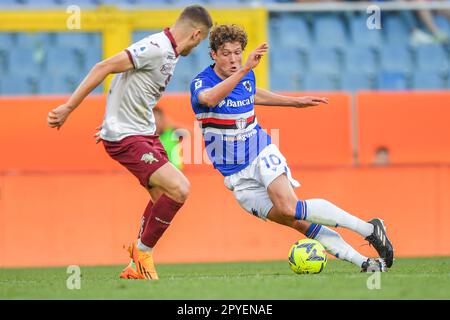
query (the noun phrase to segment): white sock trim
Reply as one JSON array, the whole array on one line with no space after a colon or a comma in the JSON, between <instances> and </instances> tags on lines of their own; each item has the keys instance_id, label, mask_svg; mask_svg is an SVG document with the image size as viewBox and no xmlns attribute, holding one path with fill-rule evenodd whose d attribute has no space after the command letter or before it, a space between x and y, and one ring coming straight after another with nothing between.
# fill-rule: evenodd
<instances>
[{"instance_id":1,"label":"white sock trim","mask_svg":"<svg viewBox=\"0 0 450 320\"><path fill-rule=\"evenodd\" d=\"M153 248L147 246L141 242L141 239L138 239L137 246L140 251L147 252L151 252Z\"/></svg>"}]
</instances>

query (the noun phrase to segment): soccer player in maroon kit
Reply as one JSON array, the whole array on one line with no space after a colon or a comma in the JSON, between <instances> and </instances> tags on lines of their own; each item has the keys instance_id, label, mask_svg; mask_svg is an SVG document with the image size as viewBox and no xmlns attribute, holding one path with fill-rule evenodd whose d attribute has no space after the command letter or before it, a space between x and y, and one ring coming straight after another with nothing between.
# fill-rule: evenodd
<instances>
[{"instance_id":1,"label":"soccer player in maroon kit","mask_svg":"<svg viewBox=\"0 0 450 320\"><path fill-rule=\"evenodd\" d=\"M150 193L151 198L143 214L139 239L131 243L128 249L137 269L137 275L130 264L122 273L122 278L158 279L152 256L152 249L168 227L177 212L185 201L189 193L189 183L186 177L168 161L167 155L157 135L155 135L156 125L152 109L157 103L170 80L180 56L187 56L200 42L206 38L212 25L212 20L208 12L201 6L194 5L185 8L175 23L170 27L159 33L153 34L133 44L123 51L112 57L98 63L94 66L67 102L49 112L47 120L50 127L59 129L67 119L71 112L75 110L89 93L93 90L110 74L116 74L111 84L107 100L106 112L99 136L108 154L128 169Z\"/></svg>"}]
</instances>

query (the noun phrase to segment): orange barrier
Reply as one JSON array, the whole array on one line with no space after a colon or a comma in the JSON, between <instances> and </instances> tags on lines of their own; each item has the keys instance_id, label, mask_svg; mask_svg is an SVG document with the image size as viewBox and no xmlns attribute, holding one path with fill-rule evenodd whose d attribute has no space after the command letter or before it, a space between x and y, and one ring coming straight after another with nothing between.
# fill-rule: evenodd
<instances>
[{"instance_id":1,"label":"orange barrier","mask_svg":"<svg viewBox=\"0 0 450 320\"><path fill-rule=\"evenodd\" d=\"M450 163L450 128L448 119L450 118L450 91L444 92L364 92L357 95L357 112L359 131L359 159L362 164L373 163L376 150L381 146L387 147L390 152L390 163Z\"/></svg>"},{"instance_id":2,"label":"orange barrier","mask_svg":"<svg viewBox=\"0 0 450 320\"><path fill-rule=\"evenodd\" d=\"M120 166L110 159L103 149L102 144L96 145L93 137L95 130L102 122L105 106L105 100L103 96L88 97L71 116L59 132L46 126L46 118L49 111L65 101L66 97L0 98L0 143L2 150L0 161L0 171L43 171L92 170L99 171L122 170ZM279 129L280 145L281 149L288 159L290 164L351 164L350 127L349 98L347 94L336 93L328 95L332 102L329 106L317 108L305 109L262 107L257 108L258 119L262 126L272 132L272 129ZM167 95L161 100L160 105L177 126L188 129L192 134L194 130L194 115L191 109L188 94L181 95ZM194 144L192 142L190 155L191 164L194 160ZM197 140L201 150L203 143L200 135Z\"/></svg>"},{"instance_id":3,"label":"orange barrier","mask_svg":"<svg viewBox=\"0 0 450 320\"><path fill-rule=\"evenodd\" d=\"M136 237L140 218L149 197L130 174L105 174L12 175L0 177L2 196L0 203L0 266L37 266L77 264L88 265L126 263L127 257L121 246ZM293 175L303 183L297 194L303 199L319 197L327 199L364 219L379 216L385 219L398 256L419 256L450 255L450 238L447 234L450 185L450 167L421 167L322 169L294 170ZM192 185L191 196L159 243L154 253L157 262L188 262L286 259L290 245L303 236L293 230L270 222L264 222L243 211L223 184L222 177L211 169L186 171ZM361 252L369 255L374 253L359 236L339 228L345 239Z\"/></svg>"},{"instance_id":4,"label":"orange barrier","mask_svg":"<svg viewBox=\"0 0 450 320\"><path fill-rule=\"evenodd\" d=\"M148 201L148 195L133 176L109 158L101 145L95 145L93 136L95 127L101 122L104 108L104 97L90 97L72 116L60 131L46 127L45 118L50 109L64 101L64 97L46 98L0 98L0 143L2 147L0 157L0 267L12 266L89 265L125 263L127 258L122 246L137 236L140 217ZM296 193L303 199L319 197L327 199L364 219L379 216L385 219L398 256L417 256L450 255L450 237L446 229L450 222L450 165L421 165L378 167L350 167L349 104L348 95L336 94L330 99L336 103L323 108L298 110L263 107L257 109L258 119L264 128L280 128L280 146L293 170L293 174L303 185ZM293 230L268 222L264 222L243 211L223 184L223 178L208 165L186 166L186 174L192 185L191 196L155 249L155 259L159 262L193 262L285 259L290 245L302 236ZM168 115L179 125L193 128L192 116L187 95L169 95L160 103ZM375 254L361 238L343 229L339 229L345 239L363 253L369 255ZM300 166L321 163L320 167Z\"/></svg>"}]
</instances>

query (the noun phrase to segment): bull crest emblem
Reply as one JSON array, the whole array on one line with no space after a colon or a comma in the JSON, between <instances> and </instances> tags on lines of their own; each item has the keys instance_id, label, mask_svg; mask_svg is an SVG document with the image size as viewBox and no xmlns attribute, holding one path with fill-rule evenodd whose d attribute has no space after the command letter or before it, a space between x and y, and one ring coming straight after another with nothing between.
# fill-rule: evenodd
<instances>
[{"instance_id":1,"label":"bull crest emblem","mask_svg":"<svg viewBox=\"0 0 450 320\"><path fill-rule=\"evenodd\" d=\"M143 154L142 159L141 157L141 161L143 161L148 164L150 164L154 162L158 162L159 161L158 159L154 157L153 153L150 152L148 153Z\"/></svg>"}]
</instances>

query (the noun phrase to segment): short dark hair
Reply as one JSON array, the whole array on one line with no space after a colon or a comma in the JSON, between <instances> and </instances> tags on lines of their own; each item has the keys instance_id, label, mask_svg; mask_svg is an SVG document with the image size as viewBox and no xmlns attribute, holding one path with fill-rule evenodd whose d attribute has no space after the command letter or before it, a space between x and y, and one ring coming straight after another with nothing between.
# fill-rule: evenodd
<instances>
[{"instance_id":1,"label":"short dark hair","mask_svg":"<svg viewBox=\"0 0 450 320\"><path fill-rule=\"evenodd\" d=\"M229 24L227 25L218 25L213 28L210 33L209 39L210 43L210 48L215 52L226 43L233 42L239 42L244 51L248 41L247 34L243 28L235 24Z\"/></svg>"},{"instance_id":2,"label":"short dark hair","mask_svg":"<svg viewBox=\"0 0 450 320\"><path fill-rule=\"evenodd\" d=\"M203 7L199 5L193 5L186 7L182 12L179 18L180 21L186 20L185 21L189 20L195 24L200 24L208 28L209 29L211 28L213 24L212 19L208 11Z\"/></svg>"}]
</instances>

